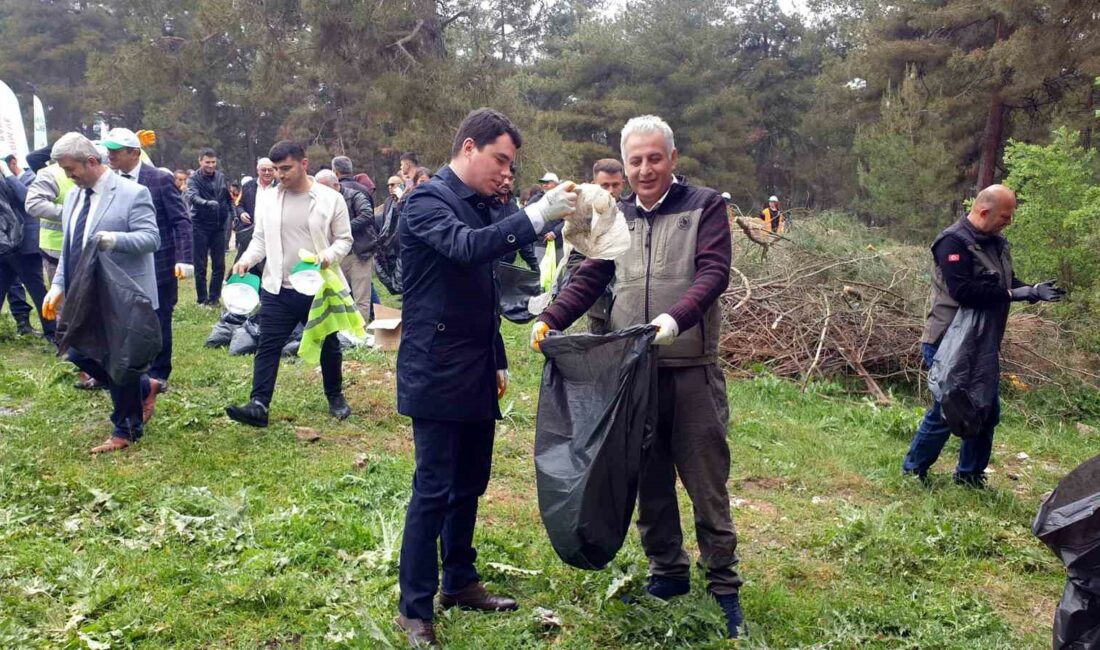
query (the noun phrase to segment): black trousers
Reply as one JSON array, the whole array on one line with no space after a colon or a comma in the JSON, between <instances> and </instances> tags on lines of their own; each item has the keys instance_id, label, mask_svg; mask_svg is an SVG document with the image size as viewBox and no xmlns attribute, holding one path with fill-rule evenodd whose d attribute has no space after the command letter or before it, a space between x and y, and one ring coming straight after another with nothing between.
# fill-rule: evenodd
<instances>
[{"instance_id":1,"label":"black trousers","mask_svg":"<svg viewBox=\"0 0 1100 650\"><path fill-rule=\"evenodd\" d=\"M442 421L413 418L416 469L413 478L412 495L406 515L399 567L400 611L408 618L429 620L433 618L433 598L439 586L439 557L442 561L444 593L455 593L480 579L474 565L477 555L472 543L479 497L486 491L490 475L495 429L494 420L471 422Z\"/></svg>"},{"instance_id":2,"label":"black trousers","mask_svg":"<svg viewBox=\"0 0 1100 650\"><path fill-rule=\"evenodd\" d=\"M297 325L306 323L313 298L285 287L276 295L261 289L260 336L254 361L253 385L251 399L269 406L274 392L282 351ZM322 345L320 363L325 396L330 399L342 394L342 353L336 333L327 336Z\"/></svg>"},{"instance_id":3,"label":"black trousers","mask_svg":"<svg viewBox=\"0 0 1100 650\"><path fill-rule=\"evenodd\" d=\"M16 300L13 284L18 280L30 295L38 311L44 334L51 339L56 331L55 321L42 318L42 305L47 290L44 279L41 257L39 253L13 253L0 258L0 287L5 288L13 315L17 321L28 320L30 309L24 300Z\"/></svg>"},{"instance_id":4,"label":"black trousers","mask_svg":"<svg viewBox=\"0 0 1100 650\"><path fill-rule=\"evenodd\" d=\"M99 362L89 358L74 348L69 350L67 358L81 370L108 387L112 402L113 410L110 419L114 427L112 436L136 441L143 436L142 402L151 389L148 375L142 375L138 380L126 385L114 383L107 372Z\"/></svg>"},{"instance_id":5,"label":"black trousers","mask_svg":"<svg viewBox=\"0 0 1100 650\"><path fill-rule=\"evenodd\" d=\"M174 310L178 297L178 281L174 278L162 284L158 284L158 300L159 306L156 312L161 329L162 343L161 351L151 365L148 373L150 377L163 381L167 381L172 371L172 353L173 349L172 318Z\"/></svg>"},{"instance_id":6,"label":"black trousers","mask_svg":"<svg viewBox=\"0 0 1100 650\"><path fill-rule=\"evenodd\" d=\"M197 298L198 302L215 302L220 299L221 287L225 277L225 259L227 248L226 230L221 223L206 223L195 221L193 225L193 249ZM209 255L211 270L208 291L207 278L207 259Z\"/></svg>"}]
</instances>

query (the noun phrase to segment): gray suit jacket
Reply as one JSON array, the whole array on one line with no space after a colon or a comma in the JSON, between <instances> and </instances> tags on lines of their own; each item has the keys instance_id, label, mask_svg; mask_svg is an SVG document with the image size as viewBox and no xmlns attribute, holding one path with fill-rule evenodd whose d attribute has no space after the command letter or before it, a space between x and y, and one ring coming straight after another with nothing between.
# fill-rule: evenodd
<instances>
[{"instance_id":1,"label":"gray suit jacket","mask_svg":"<svg viewBox=\"0 0 1100 650\"><path fill-rule=\"evenodd\" d=\"M89 218L86 227L89 239L98 232L117 232L116 248L106 254L140 286L155 308L159 307L153 255L160 245L160 238L153 201L147 188L113 173L108 172L105 188L94 212ZM71 229L75 226L75 209L82 202L78 200L80 188L73 188L66 199L62 216L64 242L53 284L66 290L70 282L65 277L66 259L70 246Z\"/></svg>"}]
</instances>

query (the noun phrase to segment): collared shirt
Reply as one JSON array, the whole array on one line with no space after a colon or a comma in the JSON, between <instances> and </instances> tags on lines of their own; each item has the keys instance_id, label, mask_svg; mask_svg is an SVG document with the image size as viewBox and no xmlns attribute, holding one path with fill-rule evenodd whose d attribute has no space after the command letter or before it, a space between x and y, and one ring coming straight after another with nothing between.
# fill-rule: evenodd
<instances>
[{"instance_id":1,"label":"collared shirt","mask_svg":"<svg viewBox=\"0 0 1100 650\"><path fill-rule=\"evenodd\" d=\"M83 235L82 245L86 245L91 231L91 224L92 218L95 214L100 200L105 190L109 175L109 171L101 175L92 189L93 191L90 202L90 207ZM77 197L78 201L72 214L73 226L75 227L76 221L83 206L87 190L82 189Z\"/></svg>"},{"instance_id":2,"label":"collared shirt","mask_svg":"<svg viewBox=\"0 0 1100 650\"><path fill-rule=\"evenodd\" d=\"M139 159L136 164L133 168L129 170L124 170L120 169L116 171L120 176L124 175L128 175L132 181L138 182L137 181L140 173L140 169L142 164L141 160Z\"/></svg>"},{"instance_id":3,"label":"collared shirt","mask_svg":"<svg viewBox=\"0 0 1100 650\"><path fill-rule=\"evenodd\" d=\"M666 192L660 197L652 207L645 207L639 196L635 193L635 203L638 208L646 212L654 212L661 206L668 196L670 189L671 191L672 185L676 185L676 180L674 177L673 180Z\"/></svg>"}]
</instances>

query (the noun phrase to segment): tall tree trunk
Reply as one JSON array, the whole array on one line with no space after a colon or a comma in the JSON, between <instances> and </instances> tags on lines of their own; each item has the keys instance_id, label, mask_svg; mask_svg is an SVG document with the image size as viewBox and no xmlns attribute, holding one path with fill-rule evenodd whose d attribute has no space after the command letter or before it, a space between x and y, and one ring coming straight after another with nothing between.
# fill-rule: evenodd
<instances>
[{"instance_id":1,"label":"tall tree trunk","mask_svg":"<svg viewBox=\"0 0 1100 650\"><path fill-rule=\"evenodd\" d=\"M977 191L994 184L996 166L999 158L1004 129L1004 102L998 93L994 93L990 98L985 127L981 143L979 170L977 180Z\"/></svg>"},{"instance_id":2,"label":"tall tree trunk","mask_svg":"<svg viewBox=\"0 0 1100 650\"><path fill-rule=\"evenodd\" d=\"M1094 112L1095 98L1095 91L1091 84L1086 93L1086 99L1084 107L1087 121L1087 126L1081 131L1081 144L1084 149L1087 150L1092 148L1092 141L1093 129L1091 125Z\"/></svg>"}]
</instances>

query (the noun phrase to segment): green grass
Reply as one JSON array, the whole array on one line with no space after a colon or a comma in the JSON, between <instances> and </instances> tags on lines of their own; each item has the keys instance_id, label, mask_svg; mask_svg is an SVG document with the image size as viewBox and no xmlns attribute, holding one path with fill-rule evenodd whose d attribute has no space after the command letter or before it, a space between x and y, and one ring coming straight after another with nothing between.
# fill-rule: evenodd
<instances>
[{"instance_id":1,"label":"green grass","mask_svg":"<svg viewBox=\"0 0 1100 650\"><path fill-rule=\"evenodd\" d=\"M107 394L73 391L74 371L35 340L16 338L9 316L0 317L0 648L358 648L403 647L395 626L397 550L413 464L409 421L394 412L394 355L361 350L345 355L346 392L356 414L343 424L329 418L317 371L300 362L283 364L268 430L236 426L223 415L224 406L248 398L252 359L201 347L217 313L194 306L189 282L176 315L176 371L145 437L136 448L95 460L86 452L109 434ZM1095 443L1068 423L1026 415L1010 399L997 439L990 491L956 489L948 480L958 443L949 444L930 491L900 477L899 465L922 409L918 400L887 409L845 394L833 383L812 384L806 394L789 382L765 377L730 383L731 496L740 537L743 600L752 635L743 648L1049 648L1050 620L1064 581L1061 565L1028 531L1043 494L1066 472L1093 454ZM696 574L691 595L669 604L647 601L628 608L615 597L645 580L645 561L634 532L610 569L588 573L564 566L550 548L538 517L531 450L541 362L526 349L527 327L505 326L513 377L495 452L493 481L482 504L477 537L480 568L492 588L521 599L522 609L508 614L442 613L438 629L449 648L728 648L719 611ZM323 438L312 445L295 438L294 426L316 427ZM541 625L534 608L549 609L562 620L561 628ZM682 497L684 529L695 548L689 503Z\"/></svg>"}]
</instances>

